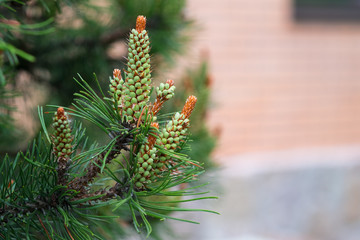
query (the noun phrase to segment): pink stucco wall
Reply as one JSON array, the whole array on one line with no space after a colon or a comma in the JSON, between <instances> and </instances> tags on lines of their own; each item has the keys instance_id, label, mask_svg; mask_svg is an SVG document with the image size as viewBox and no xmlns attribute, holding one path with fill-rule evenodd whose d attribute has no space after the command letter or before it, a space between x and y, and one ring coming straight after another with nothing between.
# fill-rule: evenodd
<instances>
[{"instance_id":1,"label":"pink stucco wall","mask_svg":"<svg viewBox=\"0 0 360 240\"><path fill-rule=\"evenodd\" d=\"M319 23L299 24L292 19L292 9L291 0L188 0L187 14L196 20L202 29L197 32L192 54L206 50L209 54L211 71L214 82L212 96L213 106L208 117L208 123L213 129L218 127L222 129L216 156L224 156L248 152L258 152L322 146L336 146L360 143L360 24L323 24Z\"/></svg>"}]
</instances>

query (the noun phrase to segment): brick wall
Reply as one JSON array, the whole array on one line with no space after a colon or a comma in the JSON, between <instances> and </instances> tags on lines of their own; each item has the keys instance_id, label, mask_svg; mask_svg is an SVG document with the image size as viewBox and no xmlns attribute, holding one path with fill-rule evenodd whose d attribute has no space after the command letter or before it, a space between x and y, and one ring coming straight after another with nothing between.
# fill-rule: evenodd
<instances>
[{"instance_id":1,"label":"brick wall","mask_svg":"<svg viewBox=\"0 0 360 240\"><path fill-rule=\"evenodd\" d=\"M192 53L196 55L200 51L205 50L209 52L211 71L214 80L212 97L214 106L208 117L209 123L212 128L220 126L222 131L216 156L224 156L247 152L280 150L294 148L356 144L360 144L360 24L324 24L316 23L300 24L293 21L291 0L188 0L187 14L195 19L203 29L197 33Z\"/></svg>"}]
</instances>

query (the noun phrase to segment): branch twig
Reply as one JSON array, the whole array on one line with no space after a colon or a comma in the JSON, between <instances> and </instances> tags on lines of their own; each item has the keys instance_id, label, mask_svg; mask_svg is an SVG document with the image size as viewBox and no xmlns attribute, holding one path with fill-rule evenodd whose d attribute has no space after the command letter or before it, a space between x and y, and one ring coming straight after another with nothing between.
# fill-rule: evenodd
<instances>
[{"instance_id":1,"label":"branch twig","mask_svg":"<svg viewBox=\"0 0 360 240\"><path fill-rule=\"evenodd\" d=\"M37 215L39 220L47 235L50 240L52 240L52 239L49 234L41 219L39 216L40 215Z\"/></svg>"}]
</instances>

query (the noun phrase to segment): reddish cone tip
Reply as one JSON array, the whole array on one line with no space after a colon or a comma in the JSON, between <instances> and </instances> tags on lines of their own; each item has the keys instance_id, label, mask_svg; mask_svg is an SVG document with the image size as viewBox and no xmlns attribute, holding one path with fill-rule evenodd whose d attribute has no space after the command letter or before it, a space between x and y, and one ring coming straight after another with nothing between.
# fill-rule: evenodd
<instances>
[{"instance_id":1,"label":"reddish cone tip","mask_svg":"<svg viewBox=\"0 0 360 240\"><path fill-rule=\"evenodd\" d=\"M159 129L159 124L157 122L153 122L152 124L151 122L151 126L155 128Z\"/></svg>"},{"instance_id":2,"label":"reddish cone tip","mask_svg":"<svg viewBox=\"0 0 360 240\"><path fill-rule=\"evenodd\" d=\"M170 79L166 81L167 85L168 83L170 87L174 85L174 81Z\"/></svg>"},{"instance_id":3,"label":"reddish cone tip","mask_svg":"<svg viewBox=\"0 0 360 240\"><path fill-rule=\"evenodd\" d=\"M145 17L141 15L140 14L137 18L136 23L136 31L139 33L143 31L144 29L145 31L146 23L146 17Z\"/></svg>"},{"instance_id":4,"label":"reddish cone tip","mask_svg":"<svg viewBox=\"0 0 360 240\"><path fill-rule=\"evenodd\" d=\"M181 113L182 114L186 117L184 118L189 118L194 108L197 101L197 98L194 96L189 96L187 99L185 104Z\"/></svg>"},{"instance_id":5,"label":"reddish cone tip","mask_svg":"<svg viewBox=\"0 0 360 240\"><path fill-rule=\"evenodd\" d=\"M113 78L117 78L120 79L121 77L121 71L118 69L114 69L113 72Z\"/></svg>"},{"instance_id":6,"label":"reddish cone tip","mask_svg":"<svg viewBox=\"0 0 360 240\"><path fill-rule=\"evenodd\" d=\"M59 107L57 110L57 117L60 118L65 115L65 111L64 111L63 107Z\"/></svg>"},{"instance_id":7,"label":"reddish cone tip","mask_svg":"<svg viewBox=\"0 0 360 240\"><path fill-rule=\"evenodd\" d=\"M12 178L8 185L8 187L9 189L14 182L14 179L13 181Z\"/></svg>"}]
</instances>

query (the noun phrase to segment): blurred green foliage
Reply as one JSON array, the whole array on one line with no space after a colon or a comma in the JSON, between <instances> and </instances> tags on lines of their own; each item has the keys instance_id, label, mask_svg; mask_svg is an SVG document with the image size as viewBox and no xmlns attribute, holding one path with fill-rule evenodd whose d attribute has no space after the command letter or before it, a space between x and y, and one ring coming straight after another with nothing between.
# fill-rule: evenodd
<instances>
[{"instance_id":1,"label":"blurred green foliage","mask_svg":"<svg viewBox=\"0 0 360 240\"><path fill-rule=\"evenodd\" d=\"M191 150L187 154L192 158L204 163L206 168L213 166L210 154L214 150L216 143L216 137L210 133L206 125L206 116L211 103L210 99L211 83L211 78L208 73L208 64L204 59L200 64L192 69L189 69L180 81L182 84L176 84L177 90L173 100L174 104L170 105L166 104L162 112L173 112L180 108L189 95L195 95L198 99L196 107L196 111L194 111L191 117L191 139L190 146Z\"/></svg>"},{"instance_id":2,"label":"blurred green foliage","mask_svg":"<svg viewBox=\"0 0 360 240\"><path fill-rule=\"evenodd\" d=\"M172 61L175 53L180 53L186 39L181 32L191 24L183 17L182 13L185 1L181 0L172 1L162 0L135 0L131 1L111 0L101 2L102 4L81 1L71 4L71 8L63 8L61 14L57 16L53 26L56 30L52 33L41 36L26 36L19 44L27 47L23 50L37 57L37 61L33 63L23 60L18 67L30 72L35 76L37 81L44 81L49 78L53 94L62 105L71 102L73 91L73 78L78 73L85 78L92 78L93 73L97 73L98 79L106 80L101 83L106 87L108 77L115 67L122 69L125 63L125 58L112 59L109 53L111 46L115 43L126 43L128 29L132 28L137 15L145 15L149 20L147 25L152 43L152 54L161 56L167 61ZM51 74L50 79L48 74L36 74L41 69Z\"/></svg>"}]
</instances>

